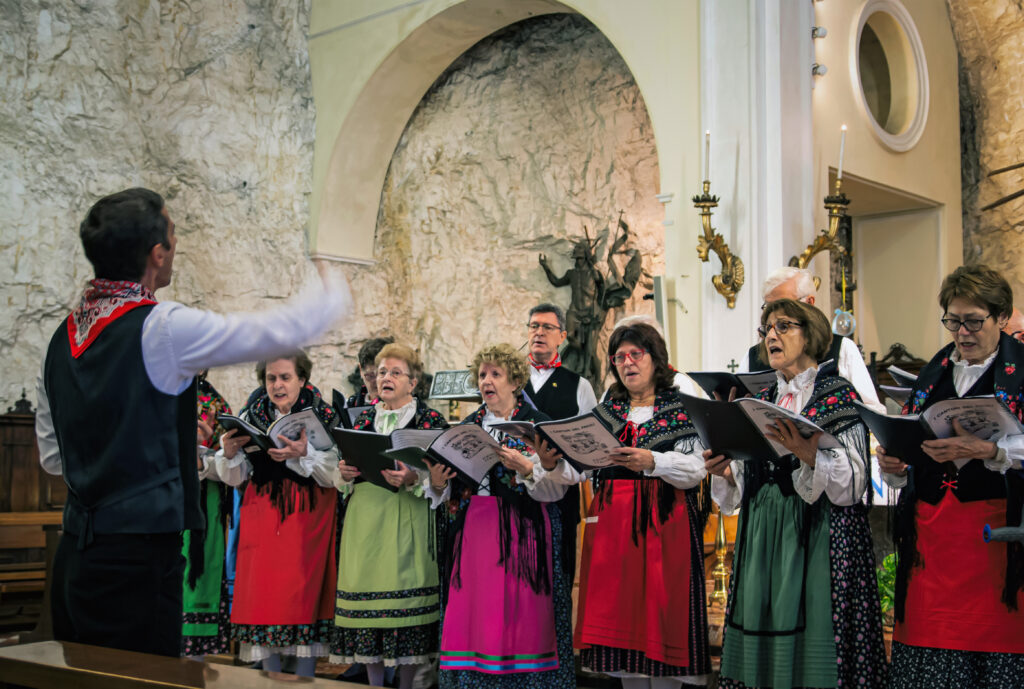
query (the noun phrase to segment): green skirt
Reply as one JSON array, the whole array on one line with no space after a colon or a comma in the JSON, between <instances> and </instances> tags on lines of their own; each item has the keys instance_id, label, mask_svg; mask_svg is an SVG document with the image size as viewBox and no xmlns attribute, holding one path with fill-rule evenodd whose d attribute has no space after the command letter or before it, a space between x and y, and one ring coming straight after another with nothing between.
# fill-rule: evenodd
<instances>
[{"instance_id":1,"label":"green skirt","mask_svg":"<svg viewBox=\"0 0 1024 689\"><path fill-rule=\"evenodd\" d=\"M769 484L762 487L740 516L739 531L742 541L737 544L734 568L735 582L724 640L721 671L722 677L739 681L749 687L771 687L778 689L793 687L835 687L837 683L835 638L832 621L829 512L827 503L819 517L802 526L810 517L804 501L798 496L783 496L776 484Z\"/></svg>"},{"instance_id":2,"label":"green skirt","mask_svg":"<svg viewBox=\"0 0 1024 689\"><path fill-rule=\"evenodd\" d=\"M183 554L187 562L184 574L183 595L183 654L188 656L227 652L228 647L228 613L226 603L226 585L224 579L225 551L225 534L223 526L218 522L221 513L220 502L220 492L215 484L207 487L205 509L207 528L204 532L185 531L183 535ZM188 585L192 563L188 561L191 539L204 538L203 553L203 571L194 588Z\"/></svg>"},{"instance_id":3,"label":"green skirt","mask_svg":"<svg viewBox=\"0 0 1024 689\"><path fill-rule=\"evenodd\" d=\"M393 493L369 483L360 483L355 486L346 510L340 547L335 625L342 629L390 629L419 626L437 622L439 618L439 595L438 566L429 546L432 515L427 500L405 490Z\"/></svg>"}]
</instances>

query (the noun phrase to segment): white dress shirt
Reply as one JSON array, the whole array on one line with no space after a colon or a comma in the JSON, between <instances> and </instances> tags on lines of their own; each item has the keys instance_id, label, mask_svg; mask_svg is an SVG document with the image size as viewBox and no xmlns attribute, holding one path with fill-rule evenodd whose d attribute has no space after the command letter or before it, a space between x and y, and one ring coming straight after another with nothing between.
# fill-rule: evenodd
<instances>
[{"instance_id":1,"label":"white dress shirt","mask_svg":"<svg viewBox=\"0 0 1024 689\"><path fill-rule=\"evenodd\" d=\"M257 313L239 313L221 314L188 307L173 301L159 302L144 319L141 344L144 365L151 383L162 393L177 395L186 390L196 375L206 368L267 359L290 354L319 337L334 323L352 313L352 301L347 282L338 280L327 288L306 292L277 308ZM58 475L62 473L60 456L41 368L37 380L37 401L36 430L42 467L50 474Z\"/></svg>"},{"instance_id":2,"label":"white dress shirt","mask_svg":"<svg viewBox=\"0 0 1024 689\"><path fill-rule=\"evenodd\" d=\"M854 442L849 442L837 448L818 449L813 468L801 461L792 474L795 492L806 502L812 504L824 493L832 503L838 506L850 506L860 500L867 486L867 475L864 458L856 451ZM743 492L743 461L734 460L730 463L735 486L723 477L712 476L712 497L719 505L724 514L735 514L741 505ZM811 397L818 369L814 366L802 372L787 383L779 373L775 404L786 394L792 394L794 409L802 410ZM860 428L852 428L845 433L861 433Z\"/></svg>"}]
</instances>

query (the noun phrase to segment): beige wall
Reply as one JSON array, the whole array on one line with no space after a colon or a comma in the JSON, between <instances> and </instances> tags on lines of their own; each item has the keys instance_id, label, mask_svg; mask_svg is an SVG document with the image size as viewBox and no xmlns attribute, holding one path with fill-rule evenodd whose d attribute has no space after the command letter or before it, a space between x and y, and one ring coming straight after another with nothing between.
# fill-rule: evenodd
<instances>
[{"instance_id":1,"label":"beige wall","mask_svg":"<svg viewBox=\"0 0 1024 689\"><path fill-rule=\"evenodd\" d=\"M912 17L920 35L927 63L930 88L926 128L915 147L904 153L895 153L884 147L872 133L868 113L861 108L856 96L855 74L847 66L856 59L854 30L863 2L815 2L816 23L829 29L828 37L815 41L817 61L829 66L827 75L816 78L813 99L815 145L815 228L826 228L827 215L820 201L826 195L829 169L837 166L841 124L848 126L844 172L937 202L943 211L937 215L938 231L929 235L934 245L919 248L924 252L937 251L938 273L929 261L908 260L914 253L872 254L870 260L886 260L894 267L899 264L899 276L868 268L869 273L891 285L894 279L920 285L930 304L942 276L962 263L962 239L957 54L945 4L936 0L904 0L903 4ZM819 255L812 266L820 276L828 274L827 258ZM875 314L879 323L899 322L880 312ZM862 255L856 258L863 266L870 257ZM859 323L869 320L861 313Z\"/></svg>"},{"instance_id":2,"label":"beige wall","mask_svg":"<svg viewBox=\"0 0 1024 689\"><path fill-rule=\"evenodd\" d=\"M313 0L311 18L310 58L317 123L311 215L310 242L313 253L361 262L373 262L374 237L381 190L394 147L422 95L450 63L479 39L506 25L530 16L553 12L578 11L598 27L617 49L630 69L646 103L654 131L660 174L660 193L674 193L675 202L666 205L666 275L701 275L694 251L696 233L687 229L685 240L676 236L685 221L687 228L695 226L687 198L699 188L701 133L699 110L699 5L697 0L647 0L639 12L636 5L615 0L593 0L559 3L548 0L468 0L464 2L433 0L416 4ZM697 278L675 288L687 294L687 311L673 310L668 325L678 367L699 363L700 284Z\"/></svg>"},{"instance_id":3,"label":"beige wall","mask_svg":"<svg viewBox=\"0 0 1024 689\"><path fill-rule=\"evenodd\" d=\"M857 284L855 303L859 339L867 359L872 351L883 357L891 345L897 342L904 344L912 355L928 360L946 342L939 318L941 314L936 302L939 283L944 275L939 253L939 240L944 222L942 209L927 210L856 219L853 226L855 239L854 250L858 258Z\"/></svg>"}]
</instances>

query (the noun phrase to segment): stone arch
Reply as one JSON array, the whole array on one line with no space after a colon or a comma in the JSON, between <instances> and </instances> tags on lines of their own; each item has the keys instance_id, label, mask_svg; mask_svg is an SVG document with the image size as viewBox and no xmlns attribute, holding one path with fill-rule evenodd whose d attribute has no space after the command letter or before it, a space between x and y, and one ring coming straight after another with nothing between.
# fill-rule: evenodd
<instances>
[{"instance_id":1,"label":"stone arch","mask_svg":"<svg viewBox=\"0 0 1024 689\"><path fill-rule=\"evenodd\" d=\"M622 20L621 0L590 0L582 13L575 0L565 3L554 0L465 0L438 11L420 23L390 50L359 90L330 143L318 141L317 155L327 158L314 172L310 243L313 254L357 262L373 262L374 238L380 195L393 151L410 117L426 91L451 63L478 41L504 27L530 17L556 13L581 13L609 39L631 70L646 100L661 161L663 151L672 151L666 165L662 163L662 189L682 178L683 129L691 119L690 133L699 131L699 113L695 102L687 108L681 83L664 84L658 81L681 81L665 59L665 46L655 46L645 41L662 21L658 16ZM693 18L697 16L697 0L668 0L666 7L687 5ZM694 60L688 84L695 96L698 82ZM318 136L332 137L333 132L322 131L318 122Z\"/></svg>"}]
</instances>

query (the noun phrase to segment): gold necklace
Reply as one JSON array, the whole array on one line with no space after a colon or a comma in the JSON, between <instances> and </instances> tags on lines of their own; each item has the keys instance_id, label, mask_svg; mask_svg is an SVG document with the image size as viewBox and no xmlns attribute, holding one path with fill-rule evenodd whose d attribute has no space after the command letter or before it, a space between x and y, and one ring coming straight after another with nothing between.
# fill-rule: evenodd
<instances>
[{"instance_id":1,"label":"gold necklace","mask_svg":"<svg viewBox=\"0 0 1024 689\"><path fill-rule=\"evenodd\" d=\"M655 399L656 395L652 393L651 395L642 397L638 399L631 396L630 401L631 405L637 407L652 406Z\"/></svg>"}]
</instances>

